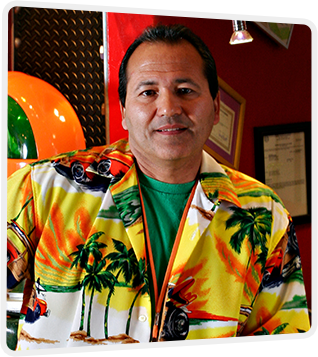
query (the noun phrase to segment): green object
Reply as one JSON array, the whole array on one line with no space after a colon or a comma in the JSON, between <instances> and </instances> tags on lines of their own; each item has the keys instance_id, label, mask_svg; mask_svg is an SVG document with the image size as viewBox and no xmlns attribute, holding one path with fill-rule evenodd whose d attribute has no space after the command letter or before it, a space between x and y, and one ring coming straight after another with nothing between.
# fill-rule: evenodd
<instances>
[{"instance_id":1,"label":"green object","mask_svg":"<svg viewBox=\"0 0 318 357\"><path fill-rule=\"evenodd\" d=\"M148 228L157 279L158 291L160 292L171 253L183 212L195 181L182 184L172 184L161 182L144 175L139 171L138 173L144 202Z\"/></svg>"},{"instance_id":2,"label":"green object","mask_svg":"<svg viewBox=\"0 0 318 357\"><path fill-rule=\"evenodd\" d=\"M12 315L8 315L7 317L6 330L6 335L7 345L9 349L14 350L15 350L17 343L17 334L19 319L18 315L16 316Z\"/></svg>"},{"instance_id":3,"label":"green object","mask_svg":"<svg viewBox=\"0 0 318 357\"><path fill-rule=\"evenodd\" d=\"M278 26L277 23L269 23L269 26L272 31L282 40L287 40L289 37L290 33L290 29L287 25L285 26Z\"/></svg>"},{"instance_id":4,"label":"green object","mask_svg":"<svg viewBox=\"0 0 318 357\"><path fill-rule=\"evenodd\" d=\"M34 135L29 120L20 105L12 98L8 95L8 158L13 159L37 159L38 157L36 145Z\"/></svg>"}]
</instances>

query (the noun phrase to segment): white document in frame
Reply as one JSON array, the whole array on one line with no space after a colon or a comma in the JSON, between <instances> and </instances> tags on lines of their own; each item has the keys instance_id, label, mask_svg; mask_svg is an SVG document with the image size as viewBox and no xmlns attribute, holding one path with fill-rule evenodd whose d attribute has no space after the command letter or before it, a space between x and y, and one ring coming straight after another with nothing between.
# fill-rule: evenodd
<instances>
[{"instance_id":1,"label":"white document in frame","mask_svg":"<svg viewBox=\"0 0 318 357\"><path fill-rule=\"evenodd\" d=\"M277 192L284 203L287 209L290 213L292 217L299 216L307 214L306 168L305 145L305 136L304 132L289 133L274 135L264 136L264 153L265 175L265 183Z\"/></svg>"}]
</instances>

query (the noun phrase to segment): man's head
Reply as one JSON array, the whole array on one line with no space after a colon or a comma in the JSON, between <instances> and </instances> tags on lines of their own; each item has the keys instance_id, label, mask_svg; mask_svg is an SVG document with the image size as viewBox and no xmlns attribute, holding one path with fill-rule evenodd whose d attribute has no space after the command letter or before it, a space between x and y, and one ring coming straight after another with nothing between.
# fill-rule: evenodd
<instances>
[{"instance_id":1,"label":"man's head","mask_svg":"<svg viewBox=\"0 0 318 357\"><path fill-rule=\"evenodd\" d=\"M126 96L127 92L127 65L130 58L139 45L145 42L148 43L157 43L162 42L173 45L178 43L182 40L185 40L192 44L198 52L203 60L204 64L204 74L208 80L210 93L214 100L218 92L218 81L216 67L214 59L209 49L199 36L195 34L188 28L182 25L177 24L172 26L159 25L146 28L142 34L130 45L121 63L119 71L119 84L118 91L121 105L125 107Z\"/></svg>"},{"instance_id":2,"label":"man's head","mask_svg":"<svg viewBox=\"0 0 318 357\"><path fill-rule=\"evenodd\" d=\"M189 35L190 31L181 26L178 31L161 26L156 30L146 30L146 35L141 37L150 39L151 32L156 40L137 41L138 45L131 49L124 59L121 72L125 75L121 82L123 90L121 108L123 129L128 130L130 148L143 172L162 181L175 182L172 176L179 174L185 181L189 178L193 179L197 173L201 162L203 147L214 125L218 122L220 105L214 61L207 61L208 55L202 56L203 50L199 50L185 37L190 38L194 37L200 44L199 49L206 48L195 36ZM208 80L207 75L212 72L215 80ZM163 177L164 170L168 175ZM188 36L180 36L183 32Z\"/></svg>"}]
</instances>

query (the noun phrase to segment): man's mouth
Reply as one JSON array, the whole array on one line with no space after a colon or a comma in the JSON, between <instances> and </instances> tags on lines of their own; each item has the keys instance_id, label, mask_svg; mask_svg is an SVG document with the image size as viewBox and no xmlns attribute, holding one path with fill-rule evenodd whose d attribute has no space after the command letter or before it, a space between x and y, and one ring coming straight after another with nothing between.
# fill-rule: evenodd
<instances>
[{"instance_id":1,"label":"man's mouth","mask_svg":"<svg viewBox=\"0 0 318 357\"><path fill-rule=\"evenodd\" d=\"M159 129L156 131L161 132L172 132L183 131L187 129L185 128L168 128L164 129Z\"/></svg>"},{"instance_id":2,"label":"man's mouth","mask_svg":"<svg viewBox=\"0 0 318 357\"><path fill-rule=\"evenodd\" d=\"M159 127L156 131L160 133L167 134L175 134L180 133L183 131L187 130L187 127L184 126L179 124L169 124L171 125L166 125Z\"/></svg>"}]
</instances>

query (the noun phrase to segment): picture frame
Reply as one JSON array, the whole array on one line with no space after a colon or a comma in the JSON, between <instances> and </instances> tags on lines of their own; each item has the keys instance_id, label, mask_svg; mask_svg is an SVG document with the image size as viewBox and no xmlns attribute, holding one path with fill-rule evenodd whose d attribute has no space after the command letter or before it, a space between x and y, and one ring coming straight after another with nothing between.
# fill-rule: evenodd
<instances>
[{"instance_id":1,"label":"picture frame","mask_svg":"<svg viewBox=\"0 0 318 357\"><path fill-rule=\"evenodd\" d=\"M242 139L246 101L241 95L240 95L222 79L218 77L220 96L220 121L214 126L206 143L204 149L220 163L232 168L237 169L239 168L240 155Z\"/></svg>"},{"instance_id":2,"label":"picture frame","mask_svg":"<svg viewBox=\"0 0 318 357\"><path fill-rule=\"evenodd\" d=\"M311 219L311 122L304 122L288 124L260 127L254 127L255 163L255 167L256 179L271 187L278 195L281 199L289 212L295 224L310 223Z\"/></svg>"},{"instance_id":3,"label":"picture frame","mask_svg":"<svg viewBox=\"0 0 318 357\"><path fill-rule=\"evenodd\" d=\"M296 17L298 11L299 5L243 5L243 13L251 15L275 16L286 17ZM267 33L270 37L280 44L286 48L288 48L293 30L295 24L289 24L270 22L255 22L257 26Z\"/></svg>"}]
</instances>

